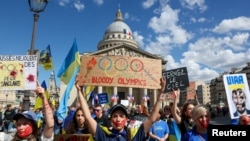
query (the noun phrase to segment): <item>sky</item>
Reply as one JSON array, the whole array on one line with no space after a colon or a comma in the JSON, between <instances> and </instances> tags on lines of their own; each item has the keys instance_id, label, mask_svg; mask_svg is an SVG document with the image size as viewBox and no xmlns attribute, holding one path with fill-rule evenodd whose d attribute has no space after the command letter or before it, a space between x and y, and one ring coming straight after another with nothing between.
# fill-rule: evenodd
<instances>
[{"instance_id":1,"label":"sky","mask_svg":"<svg viewBox=\"0 0 250 141\"><path fill-rule=\"evenodd\" d=\"M35 49L40 50L44 50L49 44L51 49L55 75L57 74L75 38L80 53L97 51L98 42L102 40L106 28L114 21L116 12L120 8L124 21L131 29L134 37L140 48L151 53L161 55L168 61L166 66L167 70L174 69L181 67L187 67L189 79L191 81L203 81L208 82L224 72L230 72L233 67L241 68L250 62L250 23L249 0L49 0L48 4L44 12L39 13L39 17L36 34L35 45ZM0 11L0 55L25 55L30 48L33 25L33 14L29 9L28 0L2 0ZM45 71L40 65L38 68L39 74L37 79L41 82L44 80L48 81L50 75L53 71ZM57 77L57 84L60 85L59 79Z\"/></svg>"}]
</instances>

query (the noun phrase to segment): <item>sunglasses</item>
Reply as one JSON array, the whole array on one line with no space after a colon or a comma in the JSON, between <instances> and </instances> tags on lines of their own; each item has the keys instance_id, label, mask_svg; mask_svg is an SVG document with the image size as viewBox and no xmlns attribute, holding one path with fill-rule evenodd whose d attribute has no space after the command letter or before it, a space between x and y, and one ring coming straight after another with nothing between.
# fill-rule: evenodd
<instances>
[{"instance_id":1,"label":"sunglasses","mask_svg":"<svg viewBox=\"0 0 250 141\"><path fill-rule=\"evenodd\" d=\"M95 109L92 111L98 112L101 110L99 109Z\"/></svg>"},{"instance_id":2,"label":"sunglasses","mask_svg":"<svg viewBox=\"0 0 250 141\"><path fill-rule=\"evenodd\" d=\"M170 108L167 108L163 110L167 111L168 110L169 112Z\"/></svg>"}]
</instances>

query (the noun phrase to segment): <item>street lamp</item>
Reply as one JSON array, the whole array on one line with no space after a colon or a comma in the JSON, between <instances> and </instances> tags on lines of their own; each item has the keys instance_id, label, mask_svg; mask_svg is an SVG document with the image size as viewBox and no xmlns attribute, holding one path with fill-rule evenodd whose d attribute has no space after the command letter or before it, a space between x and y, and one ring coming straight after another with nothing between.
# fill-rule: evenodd
<instances>
[{"instance_id":1,"label":"street lamp","mask_svg":"<svg viewBox=\"0 0 250 141\"><path fill-rule=\"evenodd\" d=\"M32 35L31 46L30 45L29 55L37 55L37 51L35 49L35 45L36 33L37 25L39 17L39 13L44 11L44 10L46 7L48 3L48 0L28 0L29 5L30 9L30 11L34 12L34 19ZM29 110L30 108L30 101L29 97L31 93L31 91L25 91L23 99L22 108L23 111ZM38 71L37 69L37 73L38 75Z\"/></svg>"},{"instance_id":2,"label":"street lamp","mask_svg":"<svg viewBox=\"0 0 250 141\"><path fill-rule=\"evenodd\" d=\"M6 104L7 106L8 98L8 93L6 93Z\"/></svg>"}]
</instances>

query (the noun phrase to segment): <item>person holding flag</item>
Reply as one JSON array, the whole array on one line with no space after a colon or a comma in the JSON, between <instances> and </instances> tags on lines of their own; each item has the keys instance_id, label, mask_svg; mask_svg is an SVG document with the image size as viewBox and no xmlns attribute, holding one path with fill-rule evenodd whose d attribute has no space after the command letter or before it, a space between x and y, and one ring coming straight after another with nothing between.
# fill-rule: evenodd
<instances>
[{"instance_id":1,"label":"person holding flag","mask_svg":"<svg viewBox=\"0 0 250 141\"><path fill-rule=\"evenodd\" d=\"M18 113L13 116L13 120L15 120L16 126L16 130L17 130L14 136L10 134L5 134L4 136L4 140L7 141L14 140L12 141L21 140L30 140L34 141L38 140L45 141L53 141L54 139L54 131L53 133L54 127L54 122L51 108L45 94L44 88L39 85L38 86L35 90L35 92L37 95L37 96L41 98L43 102L43 106L45 119L45 127L39 139L39 134L37 122L37 118L36 114L32 111L25 111L21 113Z\"/></svg>"}]
</instances>

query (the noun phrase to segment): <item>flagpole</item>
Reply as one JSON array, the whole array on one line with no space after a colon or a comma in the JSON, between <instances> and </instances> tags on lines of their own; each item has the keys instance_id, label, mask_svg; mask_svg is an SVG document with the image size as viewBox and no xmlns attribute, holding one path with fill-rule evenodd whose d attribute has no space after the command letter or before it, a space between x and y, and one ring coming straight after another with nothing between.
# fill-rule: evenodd
<instances>
[{"instance_id":1,"label":"flagpole","mask_svg":"<svg viewBox=\"0 0 250 141\"><path fill-rule=\"evenodd\" d=\"M54 80L56 92L58 95L57 91L58 93L57 89L56 80L55 70L53 68Z\"/></svg>"}]
</instances>

